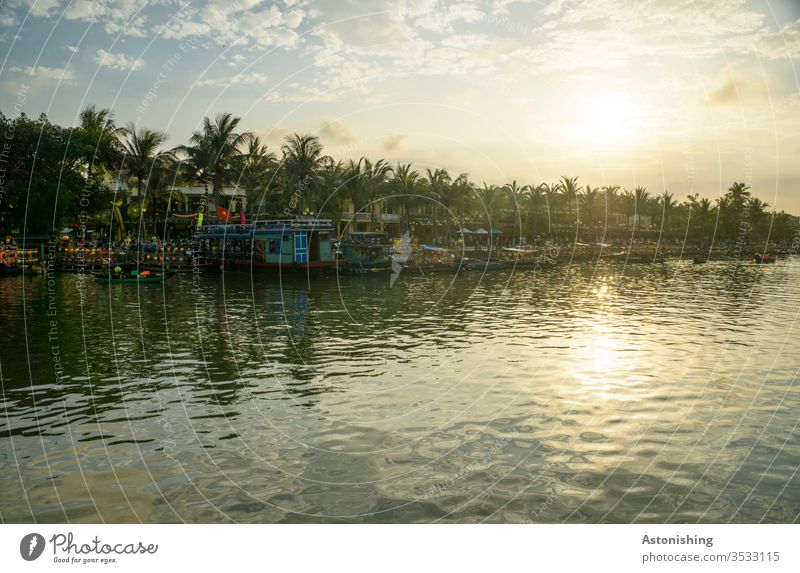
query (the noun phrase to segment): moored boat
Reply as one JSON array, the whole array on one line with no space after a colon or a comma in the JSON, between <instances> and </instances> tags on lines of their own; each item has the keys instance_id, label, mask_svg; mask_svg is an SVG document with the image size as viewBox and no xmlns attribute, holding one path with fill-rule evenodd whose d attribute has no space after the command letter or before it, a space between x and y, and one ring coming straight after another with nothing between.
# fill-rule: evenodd
<instances>
[{"instance_id":1,"label":"moored boat","mask_svg":"<svg viewBox=\"0 0 800 573\"><path fill-rule=\"evenodd\" d=\"M160 283L174 276L175 272L155 272L147 270L139 271L135 269L128 270L118 267L108 271L96 271L92 273L97 282L118 283Z\"/></svg>"},{"instance_id":2,"label":"moored boat","mask_svg":"<svg viewBox=\"0 0 800 573\"><path fill-rule=\"evenodd\" d=\"M378 232L351 232L343 238L336 253L337 257L345 263L345 267L348 271L363 274L372 274L388 272L392 272L392 257L391 253L392 245L389 241L387 234Z\"/></svg>"},{"instance_id":3,"label":"moored boat","mask_svg":"<svg viewBox=\"0 0 800 573\"><path fill-rule=\"evenodd\" d=\"M283 272L313 272L335 269L339 263L331 248L331 234L333 229L330 219L298 218L269 220L248 224L238 224L210 225L198 227L194 237L198 250L197 254L205 263L225 269L267 270L271 269Z\"/></svg>"},{"instance_id":4,"label":"moored boat","mask_svg":"<svg viewBox=\"0 0 800 573\"><path fill-rule=\"evenodd\" d=\"M775 254L769 253L758 253L758 252L754 254L754 260L756 264L765 264L774 263L778 260Z\"/></svg>"}]
</instances>

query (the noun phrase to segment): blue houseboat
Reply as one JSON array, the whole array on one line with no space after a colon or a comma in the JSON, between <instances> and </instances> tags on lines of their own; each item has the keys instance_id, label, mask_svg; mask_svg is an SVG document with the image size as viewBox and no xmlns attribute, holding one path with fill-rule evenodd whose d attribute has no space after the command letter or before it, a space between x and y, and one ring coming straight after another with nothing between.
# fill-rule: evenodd
<instances>
[{"instance_id":1,"label":"blue houseboat","mask_svg":"<svg viewBox=\"0 0 800 573\"><path fill-rule=\"evenodd\" d=\"M295 219L271 220L248 224L236 224L208 225L197 227L194 237L195 245L202 259L229 268L279 268L283 270L315 271L335 268L338 262L332 251L331 242L332 225L329 219L297 218Z\"/></svg>"}]
</instances>

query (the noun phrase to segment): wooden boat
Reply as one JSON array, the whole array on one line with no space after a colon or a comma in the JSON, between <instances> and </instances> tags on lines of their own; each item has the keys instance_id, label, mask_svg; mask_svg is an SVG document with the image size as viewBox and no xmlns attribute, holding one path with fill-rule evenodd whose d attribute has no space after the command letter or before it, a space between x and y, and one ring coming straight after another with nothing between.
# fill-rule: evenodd
<instances>
[{"instance_id":1,"label":"wooden boat","mask_svg":"<svg viewBox=\"0 0 800 573\"><path fill-rule=\"evenodd\" d=\"M703 254L699 253L695 255L692 257L693 264L705 264L708 260L708 258Z\"/></svg>"},{"instance_id":2,"label":"wooden boat","mask_svg":"<svg viewBox=\"0 0 800 573\"><path fill-rule=\"evenodd\" d=\"M392 245L389 241L387 234L378 232L351 232L340 242L337 257L344 261L346 270L360 274L370 274L392 272L392 257L391 253Z\"/></svg>"},{"instance_id":3,"label":"wooden boat","mask_svg":"<svg viewBox=\"0 0 800 573\"><path fill-rule=\"evenodd\" d=\"M756 264L765 264L774 263L778 260L775 254L769 253L754 253L754 260Z\"/></svg>"},{"instance_id":4,"label":"wooden boat","mask_svg":"<svg viewBox=\"0 0 800 573\"><path fill-rule=\"evenodd\" d=\"M507 261L499 260L489 260L487 261L474 259L466 262L464 266L467 270L477 270L481 271L486 270L502 270L512 268L512 263Z\"/></svg>"},{"instance_id":5,"label":"wooden boat","mask_svg":"<svg viewBox=\"0 0 800 573\"><path fill-rule=\"evenodd\" d=\"M94 272L93 275L98 282L117 283L160 283L174 276L175 272L168 272L162 273L146 271L138 273L115 272Z\"/></svg>"},{"instance_id":6,"label":"wooden boat","mask_svg":"<svg viewBox=\"0 0 800 573\"><path fill-rule=\"evenodd\" d=\"M23 272L21 268L15 266L7 265L0 265L0 276L9 276L18 275Z\"/></svg>"},{"instance_id":7,"label":"wooden boat","mask_svg":"<svg viewBox=\"0 0 800 573\"><path fill-rule=\"evenodd\" d=\"M403 270L408 273L416 273L424 275L434 273L455 273L464 267L457 262L420 263L412 262L403 265Z\"/></svg>"},{"instance_id":8,"label":"wooden boat","mask_svg":"<svg viewBox=\"0 0 800 573\"><path fill-rule=\"evenodd\" d=\"M203 261L205 262L194 264L182 264L176 265L168 264L146 263L140 264L140 268L153 271L165 272L184 273L202 272L212 267L212 262Z\"/></svg>"}]
</instances>

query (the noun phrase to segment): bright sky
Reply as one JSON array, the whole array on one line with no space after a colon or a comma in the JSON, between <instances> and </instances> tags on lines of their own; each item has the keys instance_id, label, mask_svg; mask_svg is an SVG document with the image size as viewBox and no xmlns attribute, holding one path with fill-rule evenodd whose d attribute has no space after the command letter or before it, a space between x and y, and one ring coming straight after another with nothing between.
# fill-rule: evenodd
<instances>
[{"instance_id":1,"label":"bright sky","mask_svg":"<svg viewBox=\"0 0 800 573\"><path fill-rule=\"evenodd\" d=\"M22 110L34 116L44 110L55 123L73 124L80 109L89 103L112 108L119 123L131 121L169 132L171 144L183 143L205 116L228 110L243 117L243 125L277 147L289 131L320 133L328 152L338 158L367 156L468 173L475 182L553 183L562 175L578 175L581 185L646 185L653 195L666 188L682 199L692 191L715 198L736 179L750 182L757 197L800 215L800 0L505 0L444 2L429 0L282 0L3 0L0 10L0 111L13 116L21 86L28 86Z\"/></svg>"}]
</instances>

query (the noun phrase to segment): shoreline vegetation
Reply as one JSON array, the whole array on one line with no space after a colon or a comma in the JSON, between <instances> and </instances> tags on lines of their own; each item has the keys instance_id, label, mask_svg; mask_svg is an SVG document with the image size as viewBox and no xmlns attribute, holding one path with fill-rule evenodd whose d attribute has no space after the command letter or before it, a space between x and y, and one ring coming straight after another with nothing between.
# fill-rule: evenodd
<instances>
[{"instance_id":1,"label":"shoreline vegetation","mask_svg":"<svg viewBox=\"0 0 800 573\"><path fill-rule=\"evenodd\" d=\"M336 225L357 212L369 230L383 229L383 214L392 214L400 232L413 228L418 237L435 245L451 246L461 228L498 230L506 246L550 240L565 244L649 241L667 245L689 244L700 247L716 244L726 248L747 249L757 245L789 246L800 230L797 216L771 210L768 204L753 196L747 183L733 182L725 194L713 199L695 193L682 202L667 190L655 194L640 186L629 190L616 186L594 187L573 176L563 176L557 181L525 184L514 181L500 185L472 182L466 173L455 175L444 169L416 170L412 164L391 165L383 159L336 160L326 155L318 136L290 134L280 149L269 148L257 135L240 129L240 119L227 112L205 119L186 144L166 149L167 134L135 125L117 126L110 111L89 106L81 112L76 128L52 124L44 113L34 120L23 114L11 119L0 113L0 231L6 236L57 235L63 227L95 229L109 239L164 237L170 218L206 213L206 223L214 222L214 212L233 216L234 204L243 221L306 215L329 219ZM180 188L201 186L204 195L184 213L176 206L188 204ZM235 199L227 191L239 189Z\"/></svg>"}]
</instances>

